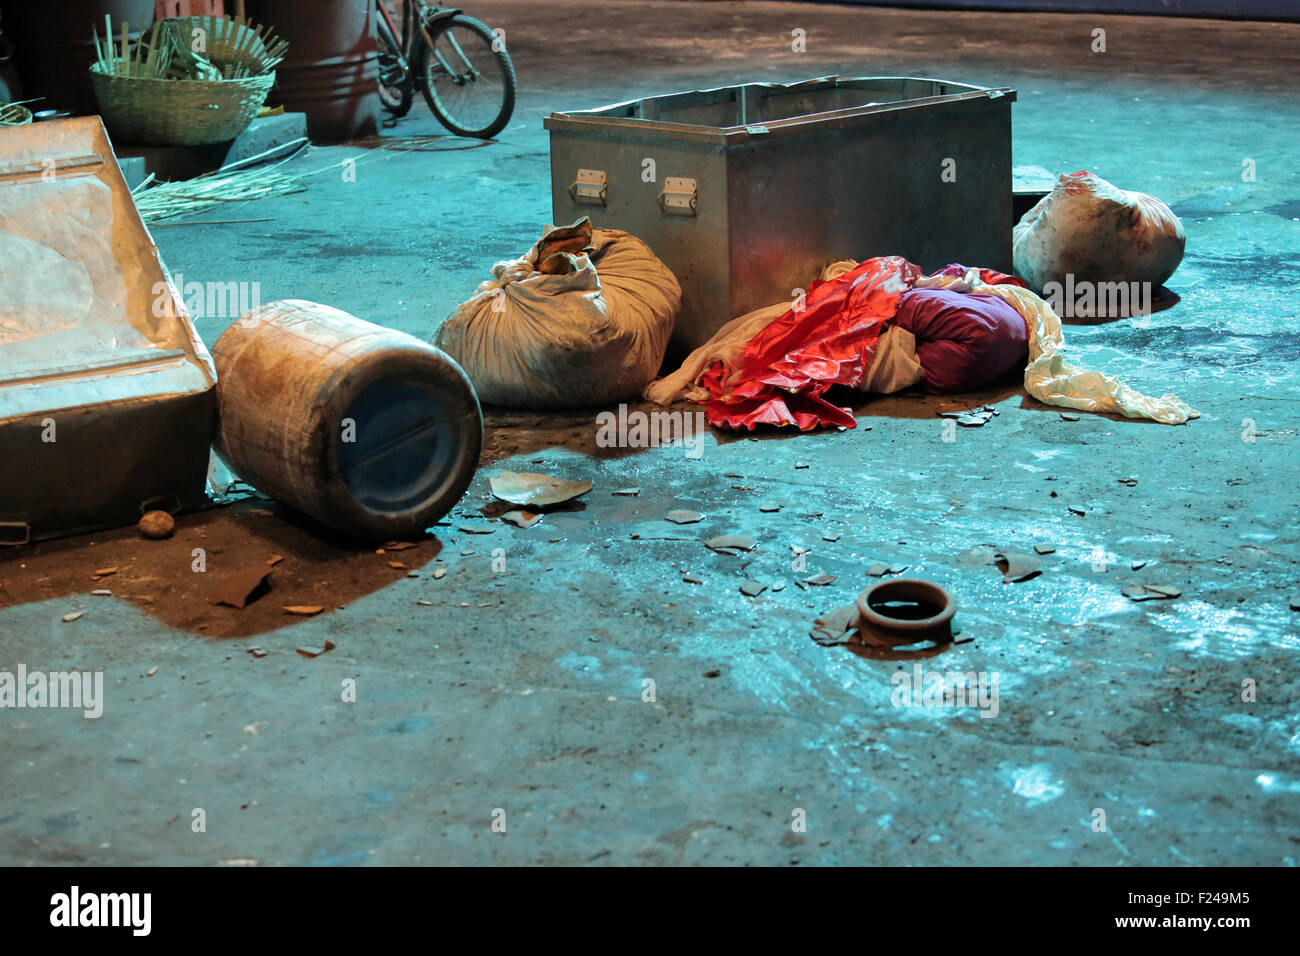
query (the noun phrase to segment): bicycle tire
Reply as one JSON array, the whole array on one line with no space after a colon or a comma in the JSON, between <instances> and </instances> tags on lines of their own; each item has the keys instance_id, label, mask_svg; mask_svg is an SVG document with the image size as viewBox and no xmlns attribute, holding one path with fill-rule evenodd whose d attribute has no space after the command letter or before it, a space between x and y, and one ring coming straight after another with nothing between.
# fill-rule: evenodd
<instances>
[{"instance_id":1,"label":"bicycle tire","mask_svg":"<svg viewBox=\"0 0 1300 956\"><path fill-rule=\"evenodd\" d=\"M380 74L376 79L381 105L394 119L399 119L409 114L414 98L414 87L408 75L400 86L400 94L394 98L392 91L397 88L386 86L383 82L384 56L395 56L381 30L376 37L376 42L379 52L378 63Z\"/></svg>"},{"instance_id":2,"label":"bicycle tire","mask_svg":"<svg viewBox=\"0 0 1300 956\"><path fill-rule=\"evenodd\" d=\"M423 42L418 45L419 52L416 59L415 72L425 100L436 117L448 130L457 135L474 138L492 138L504 128L513 113L517 90L517 79L513 63L505 49L490 53L501 69L503 90L501 104L495 119L485 127L473 128L463 125L443 107L430 72L430 52L428 44ZM488 44L489 51L495 38L490 28L475 18L461 14L434 22L428 29L430 38L436 45L440 36L453 27L461 27L477 35Z\"/></svg>"}]
</instances>

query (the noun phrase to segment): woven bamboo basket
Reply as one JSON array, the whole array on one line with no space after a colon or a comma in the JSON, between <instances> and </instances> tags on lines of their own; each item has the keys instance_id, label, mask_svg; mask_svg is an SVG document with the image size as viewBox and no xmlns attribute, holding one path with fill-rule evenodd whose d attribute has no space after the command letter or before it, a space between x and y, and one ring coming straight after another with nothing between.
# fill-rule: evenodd
<instances>
[{"instance_id":1,"label":"woven bamboo basket","mask_svg":"<svg viewBox=\"0 0 1300 956\"><path fill-rule=\"evenodd\" d=\"M244 131L256 116L275 82L274 72L239 79L207 80L160 79L125 75L129 65L120 60L111 63L111 69L100 63L91 65L90 75L102 117L112 137L120 142L144 145L200 145L230 141Z\"/></svg>"},{"instance_id":2,"label":"woven bamboo basket","mask_svg":"<svg viewBox=\"0 0 1300 956\"><path fill-rule=\"evenodd\" d=\"M270 30L223 16L187 16L161 20L161 25L170 30L180 45L190 47L195 41L195 29L202 32L203 56L220 67L242 66L247 74L254 75L268 72L283 60L286 44L274 37Z\"/></svg>"},{"instance_id":3,"label":"woven bamboo basket","mask_svg":"<svg viewBox=\"0 0 1300 956\"><path fill-rule=\"evenodd\" d=\"M32 122L33 115L28 108L18 103L11 103L7 104L0 104L0 127L25 125Z\"/></svg>"}]
</instances>

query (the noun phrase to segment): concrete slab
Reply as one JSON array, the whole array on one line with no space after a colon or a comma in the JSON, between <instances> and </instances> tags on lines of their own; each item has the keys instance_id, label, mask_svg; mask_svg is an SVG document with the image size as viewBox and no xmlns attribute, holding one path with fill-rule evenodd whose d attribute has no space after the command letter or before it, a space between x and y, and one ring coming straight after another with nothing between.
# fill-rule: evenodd
<instances>
[{"instance_id":1,"label":"concrete slab","mask_svg":"<svg viewBox=\"0 0 1300 956\"><path fill-rule=\"evenodd\" d=\"M159 182L183 180L217 170L223 166L283 147L288 151L289 145L307 135L305 113L285 113L256 118L244 132L228 143L193 146L144 146L120 144L114 148L125 173L131 171L126 180L132 188L152 172ZM271 152L267 159L275 158L279 153Z\"/></svg>"}]
</instances>

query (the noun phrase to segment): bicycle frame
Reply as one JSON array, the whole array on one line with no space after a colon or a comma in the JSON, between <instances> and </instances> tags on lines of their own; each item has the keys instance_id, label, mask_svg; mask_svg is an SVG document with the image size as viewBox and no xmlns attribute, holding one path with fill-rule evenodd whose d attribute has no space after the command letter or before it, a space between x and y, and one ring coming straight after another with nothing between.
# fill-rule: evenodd
<instances>
[{"instance_id":1,"label":"bicycle frame","mask_svg":"<svg viewBox=\"0 0 1300 956\"><path fill-rule=\"evenodd\" d=\"M406 73L410 74L410 61L413 56L416 35L420 35L432 53L436 54L433 41L427 30L428 25L461 13L462 9L429 4L421 0L408 0L403 4L402 23L400 31L389 12L383 0L375 0L375 5L380 15L376 25L377 30L385 30L390 34L389 39L393 49L397 50L400 64ZM414 27L418 16L418 30Z\"/></svg>"}]
</instances>

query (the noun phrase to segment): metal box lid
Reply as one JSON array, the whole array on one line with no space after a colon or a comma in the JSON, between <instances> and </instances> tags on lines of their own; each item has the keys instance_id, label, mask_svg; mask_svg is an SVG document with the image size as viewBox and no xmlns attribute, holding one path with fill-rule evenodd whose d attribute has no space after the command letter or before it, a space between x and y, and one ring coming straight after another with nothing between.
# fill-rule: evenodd
<instances>
[{"instance_id":1,"label":"metal box lid","mask_svg":"<svg viewBox=\"0 0 1300 956\"><path fill-rule=\"evenodd\" d=\"M657 140L670 139L729 146L761 138L778 137L849 125L859 126L870 117L886 118L901 111L912 113L938 112L972 99L1016 99L1015 89L989 88L929 78L905 77L851 77L827 76L789 84L755 83L659 95L586 110L554 112L543 120L546 130L616 134L652 133Z\"/></svg>"}]
</instances>

